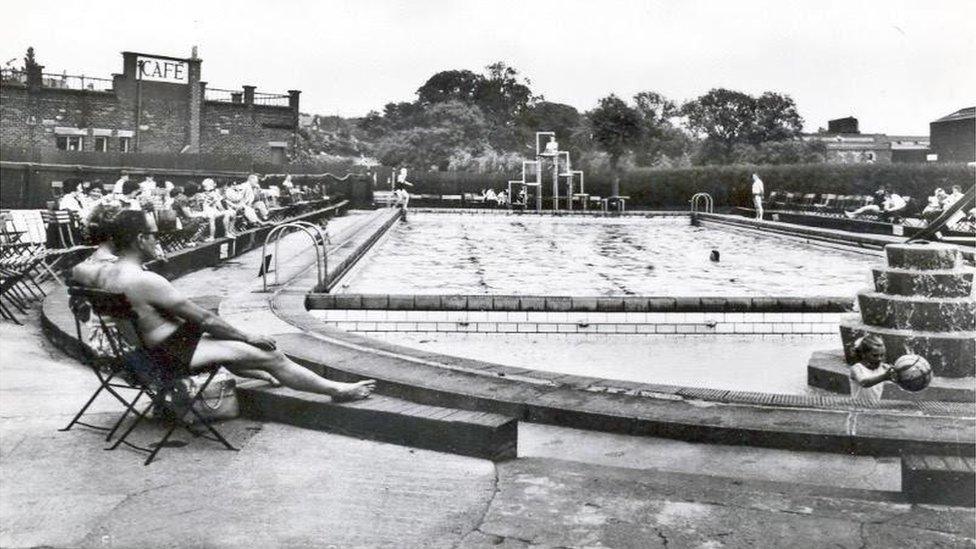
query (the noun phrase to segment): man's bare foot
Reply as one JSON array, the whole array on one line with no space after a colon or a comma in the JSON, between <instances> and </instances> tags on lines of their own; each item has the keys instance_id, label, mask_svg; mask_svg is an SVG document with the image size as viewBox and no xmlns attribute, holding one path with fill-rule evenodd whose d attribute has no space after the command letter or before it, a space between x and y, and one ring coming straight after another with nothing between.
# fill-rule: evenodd
<instances>
[{"instance_id":1,"label":"man's bare foot","mask_svg":"<svg viewBox=\"0 0 976 549\"><path fill-rule=\"evenodd\" d=\"M375 380L369 379L357 383L343 384L343 387L338 390L336 394L332 395L333 402L348 402L368 398L375 388Z\"/></svg>"}]
</instances>

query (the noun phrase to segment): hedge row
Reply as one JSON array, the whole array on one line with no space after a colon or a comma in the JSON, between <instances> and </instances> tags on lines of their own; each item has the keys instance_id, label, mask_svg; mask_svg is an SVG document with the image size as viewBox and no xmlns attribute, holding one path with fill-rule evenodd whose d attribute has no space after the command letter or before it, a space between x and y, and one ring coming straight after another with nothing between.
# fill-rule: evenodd
<instances>
[{"instance_id":1,"label":"hedge row","mask_svg":"<svg viewBox=\"0 0 976 549\"><path fill-rule=\"evenodd\" d=\"M691 196L698 192L708 192L714 198L716 208L751 205L751 173L758 173L764 182L767 194L773 191L806 193L871 194L881 185L887 185L898 193L912 196L923 201L938 187L948 188L953 185L960 185L964 191L973 185L976 174L973 167L962 163L829 164L813 164L750 166L708 166L678 169L633 169L621 175L621 193L631 197L630 203L635 207L653 209L686 209ZM519 179L520 175L458 173L454 172L411 173L410 180L415 184L414 193L437 194L479 193L488 187L497 191L507 188L508 179ZM592 195L606 196L610 194L610 175L605 173L587 173L585 190ZM543 185L545 197L551 192L551 179L546 177Z\"/></svg>"}]
</instances>

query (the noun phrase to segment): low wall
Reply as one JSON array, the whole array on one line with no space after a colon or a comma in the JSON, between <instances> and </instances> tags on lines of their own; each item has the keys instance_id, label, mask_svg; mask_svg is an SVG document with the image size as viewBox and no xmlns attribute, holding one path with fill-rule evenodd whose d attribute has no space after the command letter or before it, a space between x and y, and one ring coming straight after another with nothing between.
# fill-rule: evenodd
<instances>
[{"instance_id":1,"label":"low wall","mask_svg":"<svg viewBox=\"0 0 976 549\"><path fill-rule=\"evenodd\" d=\"M212 266L263 245L265 238L275 226L267 226L247 230L230 237L220 238L170 255L164 260L157 260L147 264L147 268L169 279L173 279L203 268ZM338 203L322 207L306 213L284 220L276 226L295 221L313 221L339 214L348 205L348 201L342 201Z\"/></svg>"}]
</instances>

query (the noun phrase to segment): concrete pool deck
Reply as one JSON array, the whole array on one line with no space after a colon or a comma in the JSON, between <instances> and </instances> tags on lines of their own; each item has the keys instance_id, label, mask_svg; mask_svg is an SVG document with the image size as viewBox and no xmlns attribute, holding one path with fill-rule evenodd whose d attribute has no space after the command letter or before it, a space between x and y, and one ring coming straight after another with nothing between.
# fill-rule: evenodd
<instances>
[{"instance_id":1,"label":"concrete pool deck","mask_svg":"<svg viewBox=\"0 0 976 549\"><path fill-rule=\"evenodd\" d=\"M698 546L751 547L811 547L834 543L841 547L972 547L976 522L971 509L906 504L887 492L816 487L788 482L767 482L568 462L544 457L523 457L503 464L245 419L224 422L223 429L242 451L229 453L216 445L194 442L184 448L167 450L157 462L145 468L139 455L127 450L104 452L98 433L81 429L58 433L95 384L86 369L51 346L41 334L36 314L25 327L0 324L3 346L0 379L0 547L106 548L369 547L459 547L466 548L552 546L665 547ZM693 451L753 462L760 450L742 455L706 446ZM606 459L639 460L638 451L605 447ZM542 443L557 447L579 441L560 435ZM687 450L675 453L673 460L688 461ZM658 464L668 455L657 451Z\"/></svg>"},{"instance_id":2,"label":"concrete pool deck","mask_svg":"<svg viewBox=\"0 0 976 549\"><path fill-rule=\"evenodd\" d=\"M78 406L67 395L88 395L90 374L40 341L34 327L2 334L4 341L18 342L16 353L31 356L30 362L20 361L19 377L11 376L12 360L3 360L2 464L0 546L77 547L399 546L521 547L532 545L647 547L662 546L818 546L835 542L841 546L972 546L974 525L971 510L906 504L889 492L808 487L789 482L765 482L588 465L526 456L495 467L489 462L246 420L229 421L226 428L242 452L232 453L204 443L166 452L164 460L146 469L132 452L102 452L97 435L82 431L54 433ZM254 254L182 278L177 285L192 295L248 295L258 261ZM256 294L233 311L239 320L274 329L298 330L267 314L267 297ZM52 471L79 471L75 479L52 478ZM41 415L33 402L45 401ZM741 449L745 456L762 450Z\"/></svg>"}]
</instances>

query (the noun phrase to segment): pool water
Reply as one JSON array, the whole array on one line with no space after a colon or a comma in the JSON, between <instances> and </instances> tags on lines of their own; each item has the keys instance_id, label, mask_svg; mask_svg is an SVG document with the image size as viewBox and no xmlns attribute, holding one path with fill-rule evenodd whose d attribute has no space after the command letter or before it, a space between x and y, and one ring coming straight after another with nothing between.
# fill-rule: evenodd
<instances>
[{"instance_id":1,"label":"pool water","mask_svg":"<svg viewBox=\"0 0 976 549\"><path fill-rule=\"evenodd\" d=\"M837 335L809 336L743 336L739 335L647 336L595 336L531 334L397 333L367 333L372 338L427 351L528 369L635 382L796 395L812 394L817 391L807 386L807 363L813 351L838 347Z\"/></svg>"},{"instance_id":2,"label":"pool water","mask_svg":"<svg viewBox=\"0 0 976 549\"><path fill-rule=\"evenodd\" d=\"M343 285L342 291L360 293L411 294L626 295L691 296L851 296L870 284L870 267L881 264L880 253L832 249L793 238L742 232L732 227L692 227L687 217L621 217L615 218L411 213L406 221L393 227L387 239L364 259L357 273ZM713 250L718 252L719 262L710 260Z\"/></svg>"}]
</instances>

